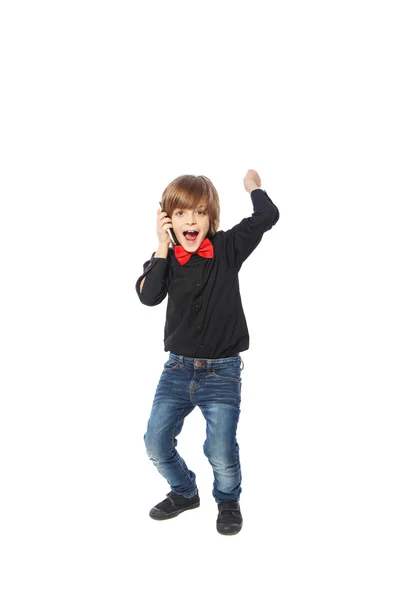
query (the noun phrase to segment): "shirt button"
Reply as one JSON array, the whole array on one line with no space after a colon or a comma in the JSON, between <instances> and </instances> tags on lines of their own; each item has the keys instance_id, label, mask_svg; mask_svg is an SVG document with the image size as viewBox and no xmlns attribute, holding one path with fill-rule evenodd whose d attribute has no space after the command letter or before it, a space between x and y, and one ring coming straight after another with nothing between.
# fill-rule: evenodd
<instances>
[{"instance_id":1,"label":"shirt button","mask_svg":"<svg viewBox=\"0 0 400 600\"><path fill-rule=\"evenodd\" d=\"M197 282L196 285L198 288L200 285L200 283Z\"/></svg>"},{"instance_id":2,"label":"shirt button","mask_svg":"<svg viewBox=\"0 0 400 600\"><path fill-rule=\"evenodd\" d=\"M201 350L204 346L202 345L200 345Z\"/></svg>"},{"instance_id":3,"label":"shirt button","mask_svg":"<svg viewBox=\"0 0 400 600\"><path fill-rule=\"evenodd\" d=\"M199 308L199 307L198 303L196 306L195 304L195 308Z\"/></svg>"},{"instance_id":4,"label":"shirt button","mask_svg":"<svg viewBox=\"0 0 400 600\"><path fill-rule=\"evenodd\" d=\"M197 325L197 329L201 329L201 325ZM201 345L201 347L202 347L202 346Z\"/></svg>"}]
</instances>

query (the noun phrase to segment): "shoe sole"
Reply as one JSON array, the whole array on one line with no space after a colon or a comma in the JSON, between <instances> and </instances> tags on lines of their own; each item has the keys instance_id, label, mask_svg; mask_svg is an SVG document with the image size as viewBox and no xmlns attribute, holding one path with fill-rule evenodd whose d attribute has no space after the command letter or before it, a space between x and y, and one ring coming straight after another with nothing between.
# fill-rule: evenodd
<instances>
[{"instance_id":1,"label":"shoe sole","mask_svg":"<svg viewBox=\"0 0 400 600\"><path fill-rule=\"evenodd\" d=\"M197 502L190 506L180 509L169 514L159 515L152 514L150 510L149 516L153 519L156 520L164 520L176 517L177 516L183 512L193 509L197 508L200 506L200 502Z\"/></svg>"}]
</instances>

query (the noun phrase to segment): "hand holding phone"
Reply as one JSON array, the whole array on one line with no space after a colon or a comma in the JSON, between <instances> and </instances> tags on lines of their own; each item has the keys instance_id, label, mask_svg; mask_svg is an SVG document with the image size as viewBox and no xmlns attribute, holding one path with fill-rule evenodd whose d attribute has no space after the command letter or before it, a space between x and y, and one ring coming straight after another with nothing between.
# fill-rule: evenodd
<instances>
[{"instance_id":1,"label":"hand holding phone","mask_svg":"<svg viewBox=\"0 0 400 600\"><path fill-rule=\"evenodd\" d=\"M169 244L171 240L174 246L178 243L175 235L172 228L172 222L170 218L165 211L162 211L162 203L159 201L160 207L157 212L158 213L157 222L157 233L159 240L159 244Z\"/></svg>"}]
</instances>

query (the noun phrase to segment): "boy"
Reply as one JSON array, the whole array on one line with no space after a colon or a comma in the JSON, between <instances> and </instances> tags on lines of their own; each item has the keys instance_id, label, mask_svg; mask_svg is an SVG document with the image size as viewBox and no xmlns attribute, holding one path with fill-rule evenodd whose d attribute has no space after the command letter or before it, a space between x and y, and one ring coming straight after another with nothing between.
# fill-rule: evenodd
<instances>
[{"instance_id":1,"label":"boy","mask_svg":"<svg viewBox=\"0 0 400 600\"><path fill-rule=\"evenodd\" d=\"M218 193L210 180L203 176L182 175L171 182L164 191L162 197L163 212L158 208L157 223L158 249L143 266L144 271L136 283L136 290L142 303L150 307L161 303L168 293L168 300L164 333L164 348L169 354L157 387L146 432L144 436L147 455L170 486L171 490L165 499L150 510L150 517L159 520L175 517L185 510L197 508L200 504L195 475L176 450L177 439L187 415L198 405L206 421L206 438L203 449L213 469L214 475L213 495L218 505L217 531L227 536L241 531L243 521L240 509L241 477L239 450L236 435L241 403L242 367L240 352L249 349L249 335L240 297L238 273L243 263L258 245L263 235L279 220L279 211L261 187L261 180L256 170L248 170L244 178L244 187L251 195L254 213L227 231L218 231L220 210ZM178 244L170 248L169 228L171 228Z\"/></svg>"}]
</instances>

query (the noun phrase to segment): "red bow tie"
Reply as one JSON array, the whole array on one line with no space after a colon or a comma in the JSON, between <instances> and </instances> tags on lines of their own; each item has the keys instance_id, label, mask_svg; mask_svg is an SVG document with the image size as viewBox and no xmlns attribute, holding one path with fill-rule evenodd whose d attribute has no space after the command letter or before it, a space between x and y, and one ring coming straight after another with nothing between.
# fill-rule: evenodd
<instances>
[{"instance_id":1,"label":"red bow tie","mask_svg":"<svg viewBox=\"0 0 400 600\"><path fill-rule=\"evenodd\" d=\"M175 255L181 266L190 260L191 255L195 254L199 254L205 258L214 258L214 248L211 242L207 237L202 242L197 250L193 252L186 251L182 245L175 245L174 249Z\"/></svg>"}]
</instances>

